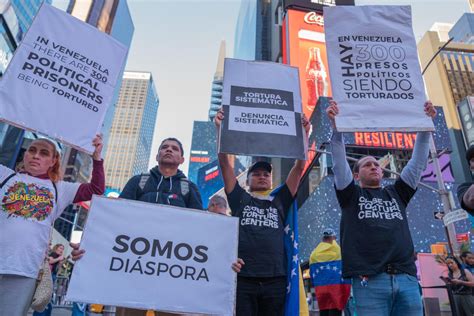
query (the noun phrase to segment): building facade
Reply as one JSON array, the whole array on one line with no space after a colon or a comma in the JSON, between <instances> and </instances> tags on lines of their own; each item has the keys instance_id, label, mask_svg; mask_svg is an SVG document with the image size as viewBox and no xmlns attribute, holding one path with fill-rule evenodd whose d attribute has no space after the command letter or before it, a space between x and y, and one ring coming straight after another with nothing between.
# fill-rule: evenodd
<instances>
[{"instance_id":1,"label":"building facade","mask_svg":"<svg viewBox=\"0 0 474 316\"><path fill-rule=\"evenodd\" d=\"M52 4L52 0L11 0L12 5L15 11L16 15L18 19L20 29L22 33L22 36L24 36L29 28L36 14L43 3Z\"/></svg>"},{"instance_id":2,"label":"building facade","mask_svg":"<svg viewBox=\"0 0 474 316\"><path fill-rule=\"evenodd\" d=\"M465 13L456 23L449 32L449 37L454 39L452 41L469 44L474 44L474 13Z\"/></svg>"},{"instance_id":3,"label":"building facade","mask_svg":"<svg viewBox=\"0 0 474 316\"><path fill-rule=\"evenodd\" d=\"M124 74L112 126L110 132L109 145L105 154L105 161L107 161L105 170L106 178L106 188L121 191L129 178L134 175L147 172L149 162L157 112L159 104L159 100L151 73L147 72L138 72L126 71Z\"/></svg>"},{"instance_id":4,"label":"building facade","mask_svg":"<svg viewBox=\"0 0 474 316\"><path fill-rule=\"evenodd\" d=\"M469 169L464 157L466 147L462 131L461 123L458 112L458 104L467 97L473 95L474 91L474 75L473 71L474 53L474 44L465 43L454 40L438 54L428 67L428 63L449 38L444 30L441 32L436 27L426 32L418 44L418 49L420 61L423 70L426 68L424 79L428 96L431 101L436 105L442 106L446 117L446 121L452 146L451 161L456 182L471 181ZM459 38L467 38L464 35ZM455 28L458 30L462 28ZM447 34L454 34L450 32Z\"/></svg>"},{"instance_id":5,"label":"building facade","mask_svg":"<svg viewBox=\"0 0 474 316\"><path fill-rule=\"evenodd\" d=\"M216 135L214 123L211 121L194 121L191 148L189 160L188 177L192 182L197 183L199 169L217 159L217 154Z\"/></svg>"}]
</instances>

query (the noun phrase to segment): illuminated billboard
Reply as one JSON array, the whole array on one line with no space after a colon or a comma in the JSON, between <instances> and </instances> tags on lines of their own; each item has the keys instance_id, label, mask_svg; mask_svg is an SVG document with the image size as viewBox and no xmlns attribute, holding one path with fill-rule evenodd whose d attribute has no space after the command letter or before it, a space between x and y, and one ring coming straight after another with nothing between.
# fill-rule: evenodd
<instances>
[{"instance_id":1,"label":"illuminated billboard","mask_svg":"<svg viewBox=\"0 0 474 316\"><path fill-rule=\"evenodd\" d=\"M210 197L218 191L223 188L224 184L223 179L221 175L217 160L215 160L210 163L202 167L198 170L197 183L201 196L204 208L207 208Z\"/></svg>"},{"instance_id":2,"label":"illuminated billboard","mask_svg":"<svg viewBox=\"0 0 474 316\"><path fill-rule=\"evenodd\" d=\"M313 11L307 12L303 12L295 10L288 10L283 23L283 63L291 65L299 68L300 86L304 113L309 119L315 107L319 97L332 95L328 68L324 31L324 20L322 14Z\"/></svg>"}]
</instances>

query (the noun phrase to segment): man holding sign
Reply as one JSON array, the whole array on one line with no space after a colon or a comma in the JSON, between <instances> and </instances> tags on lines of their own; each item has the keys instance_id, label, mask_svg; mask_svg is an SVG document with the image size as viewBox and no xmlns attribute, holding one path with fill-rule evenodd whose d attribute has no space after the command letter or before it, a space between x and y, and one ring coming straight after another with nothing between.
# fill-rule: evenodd
<instances>
[{"instance_id":1,"label":"man holding sign","mask_svg":"<svg viewBox=\"0 0 474 316\"><path fill-rule=\"evenodd\" d=\"M305 164L305 160L297 160L290 172L285 183L275 196L269 196L272 185L272 167L270 163L261 161L255 163L248 169L247 180L249 192L245 191L238 183L228 155L224 153L219 153L218 158L224 181L224 186L232 216L239 217L239 258L243 259L244 265L238 276L237 285L237 292L236 315L248 316L265 315L272 316L283 315L287 288L286 269L286 259L284 246L285 220L287 212L295 197ZM218 131L224 118L224 112L221 108L214 119ZM308 120L303 116L301 122L308 138L310 125Z\"/></svg>"},{"instance_id":2,"label":"man holding sign","mask_svg":"<svg viewBox=\"0 0 474 316\"><path fill-rule=\"evenodd\" d=\"M343 278L352 278L353 289L357 311L362 315L422 315L422 306L413 255L414 249L406 214L406 207L416 191L422 173L426 167L428 157L430 132L418 132L412 157L394 184L385 187L381 186L383 172L377 160L371 156L362 157L355 163L352 175L346 156L342 133L334 131L331 142L334 178L337 198L342 211L341 227L342 257L343 263L342 274ZM336 102L331 100L327 113L335 128L335 117L340 113ZM437 114L431 102L427 101L424 106L425 114L432 118Z\"/></svg>"}]
</instances>

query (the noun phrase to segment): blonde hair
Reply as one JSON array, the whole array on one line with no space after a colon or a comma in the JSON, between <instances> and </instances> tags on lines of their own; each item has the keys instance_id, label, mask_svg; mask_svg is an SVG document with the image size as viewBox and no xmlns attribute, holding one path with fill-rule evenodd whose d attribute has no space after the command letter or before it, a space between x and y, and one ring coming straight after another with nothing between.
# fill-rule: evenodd
<instances>
[{"instance_id":1,"label":"blonde hair","mask_svg":"<svg viewBox=\"0 0 474 316\"><path fill-rule=\"evenodd\" d=\"M53 152L53 159L55 159L55 162L53 166L49 169L47 173L50 180L56 183L62 179L62 176L60 168L60 164L61 156L55 145L51 140L43 138L39 138L41 139L37 139L33 140L27 150L29 149L29 147L35 143L40 142L44 142L46 143L52 148ZM23 161L17 166L17 171L20 171L25 170Z\"/></svg>"}]
</instances>

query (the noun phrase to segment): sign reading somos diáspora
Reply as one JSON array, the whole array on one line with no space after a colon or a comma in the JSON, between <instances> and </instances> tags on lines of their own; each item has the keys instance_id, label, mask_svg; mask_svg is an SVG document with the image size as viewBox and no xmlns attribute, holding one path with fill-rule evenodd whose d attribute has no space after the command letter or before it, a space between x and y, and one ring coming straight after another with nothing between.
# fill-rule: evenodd
<instances>
[{"instance_id":1,"label":"sign reading somos di\u00e1spora","mask_svg":"<svg viewBox=\"0 0 474 316\"><path fill-rule=\"evenodd\" d=\"M94 196L80 247L86 250L84 257L75 264L67 295L67 300L117 306L187 313L198 313L220 315L233 315L235 300L236 275L230 267L237 258L238 230L238 219L211 213L168 206L120 199L111 199Z\"/></svg>"}]
</instances>

